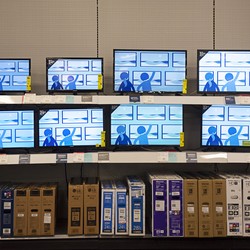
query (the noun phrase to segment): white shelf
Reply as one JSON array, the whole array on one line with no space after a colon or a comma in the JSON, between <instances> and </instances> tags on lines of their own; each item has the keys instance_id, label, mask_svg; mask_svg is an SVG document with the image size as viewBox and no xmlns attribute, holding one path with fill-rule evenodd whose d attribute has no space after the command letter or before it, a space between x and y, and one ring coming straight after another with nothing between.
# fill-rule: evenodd
<instances>
[{"instance_id":1,"label":"white shelf","mask_svg":"<svg viewBox=\"0 0 250 250\"><path fill-rule=\"evenodd\" d=\"M160 152L151 152L145 151L141 152L137 151L138 152L102 152L84 153L80 152L78 153L40 154L20 155L16 154L12 154L8 155L2 154L0 156L0 165L32 164L45 164L68 163L137 163L250 163L250 154L246 152L247 153L237 153L215 152L194 152L190 151L186 152L174 152L170 151Z\"/></svg>"},{"instance_id":2,"label":"white shelf","mask_svg":"<svg viewBox=\"0 0 250 250\"><path fill-rule=\"evenodd\" d=\"M24 95L1 96L0 100L0 104L98 104L102 105L109 104L123 104L130 103L129 96L115 95L78 95L38 95L29 93ZM225 104L225 96L162 96L144 95L140 97L140 103L149 104L149 103L162 104L174 104L197 105ZM250 96L235 96L235 104L241 104L245 105L250 104Z\"/></svg>"}]
</instances>

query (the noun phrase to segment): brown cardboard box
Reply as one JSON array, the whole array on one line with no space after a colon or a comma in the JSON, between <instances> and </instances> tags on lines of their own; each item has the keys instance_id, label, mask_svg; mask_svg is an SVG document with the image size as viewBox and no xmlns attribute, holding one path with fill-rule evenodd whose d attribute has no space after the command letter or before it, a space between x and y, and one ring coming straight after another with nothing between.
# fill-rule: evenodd
<instances>
[{"instance_id":1,"label":"brown cardboard box","mask_svg":"<svg viewBox=\"0 0 250 250\"><path fill-rule=\"evenodd\" d=\"M199 212L199 237L213 237L213 201L212 197L213 193L213 184L212 179L208 176L197 174L198 182L198 200L199 204L198 208Z\"/></svg>"},{"instance_id":2,"label":"brown cardboard box","mask_svg":"<svg viewBox=\"0 0 250 250\"><path fill-rule=\"evenodd\" d=\"M68 186L68 230L67 228L68 235L79 235L83 234L83 207L84 189L83 182L84 182L82 178L72 178Z\"/></svg>"},{"instance_id":3,"label":"brown cardboard box","mask_svg":"<svg viewBox=\"0 0 250 250\"><path fill-rule=\"evenodd\" d=\"M180 174L183 179L183 194L184 202L183 200L184 218L184 237L198 237L198 185L198 180L193 176L187 173L182 173Z\"/></svg>"},{"instance_id":4,"label":"brown cardboard box","mask_svg":"<svg viewBox=\"0 0 250 250\"><path fill-rule=\"evenodd\" d=\"M89 235L98 235L99 233L99 182L97 178L88 178L85 183L84 186L84 234Z\"/></svg>"},{"instance_id":5,"label":"brown cardboard box","mask_svg":"<svg viewBox=\"0 0 250 250\"><path fill-rule=\"evenodd\" d=\"M28 186L26 185L20 185L16 187L14 191L14 236L27 236L28 218Z\"/></svg>"},{"instance_id":6,"label":"brown cardboard box","mask_svg":"<svg viewBox=\"0 0 250 250\"><path fill-rule=\"evenodd\" d=\"M41 207L42 205L41 212L41 226L40 224L41 231L41 235L47 235L51 236L55 234L55 227L56 207L56 190L57 188L55 184L44 184L41 188Z\"/></svg>"},{"instance_id":7,"label":"brown cardboard box","mask_svg":"<svg viewBox=\"0 0 250 250\"><path fill-rule=\"evenodd\" d=\"M41 193L40 186L36 185L33 185L29 187L28 192L28 235L31 236L39 236L41 231L40 229L41 211Z\"/></svg>"},{"instance_id":8,"label":"brown cardboard box","mask_svg":"<svg viewBox=\"0 0 250 250\"><path fill-rule=\"evenodd\" d=\"M226 195L226 181L224 178L217 176L213 176L213 221L214 227L213 225L214 230L213 231L214 237L226 237L227 233L227 216Z\"/></svg>"}]
</instances>

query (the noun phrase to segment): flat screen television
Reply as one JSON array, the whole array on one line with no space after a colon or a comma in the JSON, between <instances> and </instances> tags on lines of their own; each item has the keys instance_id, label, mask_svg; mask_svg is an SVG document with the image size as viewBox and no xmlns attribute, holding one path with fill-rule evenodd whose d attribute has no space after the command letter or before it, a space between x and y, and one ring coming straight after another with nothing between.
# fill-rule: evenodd
<instances>
[{"instance_id":1,"label":"flat screen television","mask_svg":"<svg viewBox=\"0 0 250 250\"><path fill-rule=\"evenodd\" d=\"M182 105L152 104L121 104L112 106L111 115L110 135L111 145L119 147L136 146L180 146L180 133L183 132L183 109Z\"/></svg>"},{"instance_id":2,"label":"flat screen television","mask_svg":"<svg viewBox=\"0 0 250 250\"><path fill-rule=\"evenodd\" d=\"M217 147L228 146L235 147L246 146L250 146L250 137L249 133L250 125L250 106L244 105L214 105L210 106L203 106L202 119L202 134L201 138L202 142L202 146L208 146Z\"/></svg>"},{"instance_id":3,"label":"flat screen television","mask_svg":"<svg viewBox=\"0 0 250 250\"><path fill-rule=\"evenodd\" d=\"M22 109L12 108L0 108L0 149L7 149L30 148L35 148L35 114L34 110L30 109Z\"/></svg>"},{"instance_id":4,"label":"flat screen television","mask_svg":"<svg viewBox=\"0 0 250 250\"><path fill-rule=\"evenodd\" d=\"M0 95L2 92L2 94L6 92L26 92L30 91L29 87L27 86L28 82L27 78L31 76L31 59L23 58L0 58Z\"/></svg>"},{"instance_id":5,"label":"flat screen television","mask_svg":"<svg viewBox=\"0 0 250 250\"><path fill-rule=\"evenodd\" d=\"M101 144L102 140L101 135L104 130L103 111L104 109L100 107L90 107L92 106L85 107L83 106L67 108L57 107L51 106L39 110L39 120L38 124L39 136L39 147L65 147L88 146L96 146L97 144Z\"/></svg>"},{"instance_id":6,"label":"flat screen television","mask_svg":"<svg viewBox=\"0 0 250 250\"><path fill-rule=\"evenodd\" d=\"M201 93L234 93L232 94L241 93L245 93L250 92L250 50L197 50L197 60L198 64L197 66L198 92Z\"/></svg>"},{"instance_id":7,"label":"flat screen television","mask_svg":"<svg viewBox=\"0 0 250 250\"><path fill-rule=\"evenodd\" d=\"M114 92L131 92L148 93L152 92L167 93L182 93L183 82L186 78L187 58L187 50L135 50L113 49L113 70Z\"/></svg>"},{"instance_id":8,"label":"flat screen television","mask_svg":"<svg viewBox=\"0 0 250 250\"><path fill-rule=\"evenodd\" d=\"M98 92L102 91L103 87L103 58L58 58L54 57L52 58L46 58L46 74L47 92Z\"/></svg>"}]
</instances>

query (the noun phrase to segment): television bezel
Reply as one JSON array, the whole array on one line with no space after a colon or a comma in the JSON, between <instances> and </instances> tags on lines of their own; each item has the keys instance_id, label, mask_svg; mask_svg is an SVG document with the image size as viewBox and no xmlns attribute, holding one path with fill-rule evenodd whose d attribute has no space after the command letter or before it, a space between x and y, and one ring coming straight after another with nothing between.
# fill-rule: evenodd
<instances>
[{"instance_id":1,"label":"television bezel","mask_svg":"<svg viewBox=\"0 0 250 250\"><path fill-rule=\"evenodd\" d=\"M185 79L187 79L187 50L172 49L113 49L113 89L114 93L127 94L139 94L143 95L154 94L180 94L184 92L182 91L148 91L140 92L134 91L136 92L130 91L121 91L115 90L115 53L120 51L123 52L135 51L136 52L176 52L184 52L185 54Z\"/></svg>"}]
</instances>

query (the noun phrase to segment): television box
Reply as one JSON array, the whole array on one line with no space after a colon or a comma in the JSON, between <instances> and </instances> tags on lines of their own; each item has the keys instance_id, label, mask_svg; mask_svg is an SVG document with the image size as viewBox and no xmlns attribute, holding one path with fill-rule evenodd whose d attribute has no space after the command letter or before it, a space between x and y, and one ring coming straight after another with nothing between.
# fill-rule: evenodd
<instances>
[{"instance_id":1,"label":"television box","mask_svg":"<svg viewBox=\"0 0 250 250\"><path fill-rule=\"evenodd\" d=\"M186 78L187 58L187 50L137 50L113 49L113 66L114 92L120 92L157 93L176 93L182 92L183 82Z\"/></svg>"},{"instance_id":2,"label":"television box","mask_svg":"<svg viewBox=\"0 0 250 250\"><path fill-rule=\"evenodd\" d=\"M27 236L28 234L27 230L28 222L28 185L19 185L15 188L14 193L14 236Z\"/></svg>"},{"instance_id":3,"label":"television box","mask_svg":"<svg viewBox=\"0 0 250 250\"><path fill-rule=\"evenodd\" d=\"M150 187L149 189L151 200L151 204L149 204L151 214L150 218L151 222L151 225L152 237L164 237L168 236L168 185L168 181L166 176L164 175L150 174L148 175Z\"/></svg>"},{"instance_id":4,"label":"television box","mask_svg":"<svg viewBox=\"0 0 250 250\"><path fill-rule=\"evenodd\" d=\"M180 146L180 135L183 131L183 106L178 104L169 105L167 104L122 104L118 105L113 105L111 109L111 129L110 134L111 146L122 147L129 147L156 146Z\"/></svg>"},{"instance_id":5,"label":"television box","mask_svg":"<svg viewBox=\"0 0 250 250\"><path fill-rule=\"evenodd\" d=\"M41 235L47 236L51 236L55 234L56 216L56 194L57 188L56 184L52 184L47 183L47 184L42 185L41 190L42 207L41 212Z\"/></svg>"},{"instance_id":6,"label":"television box","mask_svg":"<svg viewBox=\"0 0 250 250\"><path fill-rule=\"evenodd\" d=\"M198 93L222 93L226 94L229 93L233 94L240 93L250 93L249 78L250 71L249 67L250 55L250 50L197 50L197 59L198 65L197 69L198 77L197 75L198 83Z\"/></svg>"},{"instance_id":7,"label":"television box","mask_svg":"<svg viewBox=\"0 0 250 250\"><path fill-rule=\"evenodd\" d=\"M129 196L129 235L132 236L144 236L145 234L145 185L141 178L137 176L128 176L127 179L128 188Z\"/></svg>"},{"instance_id":8,"label":"television box","mask_svg":"<svg viewBox=\"0 0 250 250\"><path fill-rule=\"evenodd\" d=\"M15 92L27 92L31 91L31 59L25 58L0 58L0 94L2 93Z\"/></svg>"},{"instance_id":9,"label":"television box","mask_svg":"<svg viewBox=\"0 0 250 250\"><path fill-rule=\"evenodd\" d=\"M127 184L126 186L124 182L118 180L116 181L115 182L115 186L116 190L115 197L115 234L118 235L128 235L128 195Z\"/></svg>"},{"instance_id":10,"label":"television box","mask_svg":"<svg viewBox=\"0 0 250 250\"><path fill-rule=\"evenodd\" d=\"M81 178L72 178L68 186L68 224L67 231L68 235L82 235L83 233L83 216L84 196L84 180Z\"/></svg>"},{"instance_id":11,"label":"television box","mask_svg":"<svg viewBox=\"0 0 250 250\"><path fill-rule=\"evenodd\" d=\"M227 236L242 236L242 205L242 177L232 174L219 174L226 179L226 187L227 193L226 191L227 211Z\"/></svg>"},{"instance_id":12,"label":"television box","mask_svg":"<svg viewBox=\"0 0 250 250\"><path fill-rule=\"evenodd\" d=\"M41 218L41 210L42 206L41 201L42 203L41 196L41 186L39 185L31 185L28 189L28 236L40 236L41 234L41 222L40 224Z\"/></svg>"},{"instance_id":13,"label":"television box","mask_svg":"<svg viewBox=\"0 0 250 250\"><path fill-rule=\"evenodd\" d=\"M185 172L186 173L181 172L183 173L178 173L183 179L183 203L184 223L184 236L187 237L198 237L199 233L198 231L199 229L198 225L199 221L198 216L198 182L197 178L193 175L189 173Z\"/></svg>"},{"instance_id":14,"label":"television box","mask_svg":"<svg viewBox=\"0 0 250 250\"><path fill-rule=\"evenodd\" d=\"M115 202L115 186L113 182L113 181L106 180L102 180L101 183L101 221L100 234L103 235L114 235L114 222L115 218L114 216L115 212L114 208Z\"/></svg>"},{"instance_id":15,"label":"television box","mask_svg":"<svg viewBox=\"0 0 250 250\"><path fill-rule=\"evenodd\" d=\"M85 183L84 186L84 234L87 235L98 235L99 233L99 190L100 192L99 184L99 180L96 178L87 178Z\"/></svg>"},{"instance_id":16,"label":"television box","mask_svg":"<svg viewBox=\"0 0 250 250\"><path fill-rule=\"evenodd\" d=\"M103 90L103 58L65 58L51 57L46 59L46 72L47 92L90 92L92 91L99 92Z\"/></svg>"}]
</instances>

